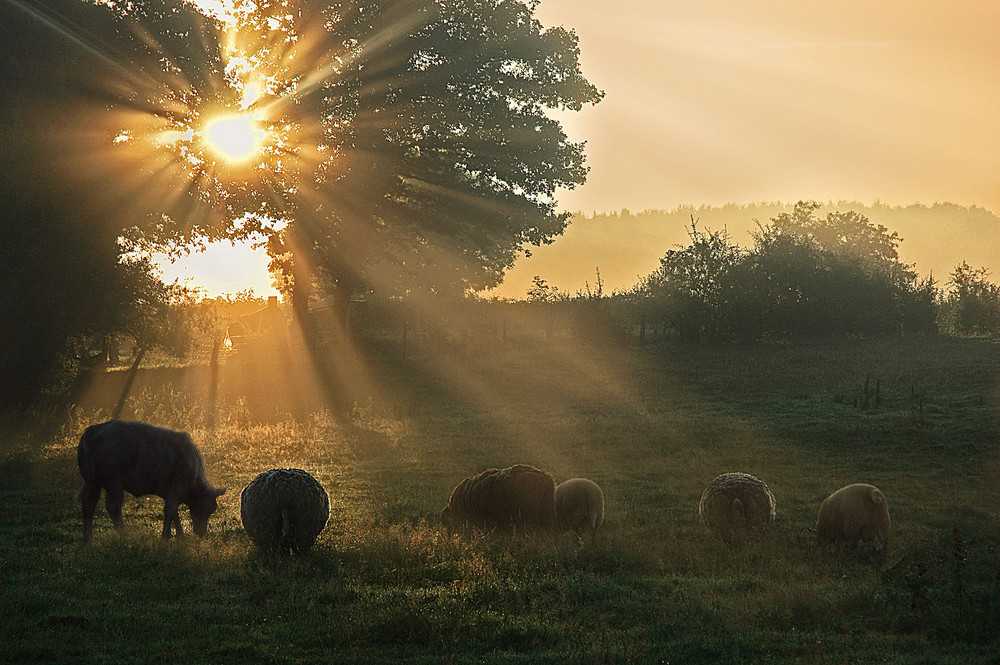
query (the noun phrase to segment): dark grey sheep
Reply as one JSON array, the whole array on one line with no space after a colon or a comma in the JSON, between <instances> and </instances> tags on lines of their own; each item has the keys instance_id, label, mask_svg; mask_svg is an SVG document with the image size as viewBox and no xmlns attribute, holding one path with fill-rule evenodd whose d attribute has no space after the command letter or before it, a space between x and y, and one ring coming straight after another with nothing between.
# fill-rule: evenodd
<instances>
[{"instance_id":1,"label":"dark grey sheep","mask_svg":"<svg viewBox=\"0 0 1000 665\"><path fill-rule=\"evenodd\" d=\"M94 516L101 491L105 491L106 507L116 530L123 531L122 508L125 491L137 497L152 494L164 498L164 514L162 537L169 540L174 529L178 537L184 536L178 510L180 505L189 505L194 532L201 537L207 534L209 517L218 509L217 499L227 490L215 488L209 483L200 453L188 434L142 423L116 420L88 427L81 437L77 450L78 467L85 484L79 496L83 513L83 541L91 542Z\"/></svg>"},{"instance_id":2,"label":"dark grey sheep","mask_svg":"<svg viewBox=\"0 0 1000 665\"><path fill-rule=\"evenodd\" d=\"M309 550L327 523L330 513L329 496L320 483L306 471L294 468L286 469L271 469L260 474L243 489L241 496L241 521L250 538L263 550L270 553L286 554L290 552L301 553Z\"/></svg>"}]
</instances>

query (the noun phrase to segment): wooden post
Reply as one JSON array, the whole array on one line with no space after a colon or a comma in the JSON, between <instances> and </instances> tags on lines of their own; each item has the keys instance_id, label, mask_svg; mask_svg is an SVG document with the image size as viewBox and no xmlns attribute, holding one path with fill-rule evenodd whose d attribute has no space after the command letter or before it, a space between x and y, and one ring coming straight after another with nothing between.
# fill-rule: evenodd
<instances>
[{"instance_id":1,"label":"wooden post","mask_svg":"<svg viewBox=\"0 0 1000 665\"><path fill-rule=\"evenodd\" d=\"M130 369L124 386L118 402L112 415L112 419L116 420L120 418L126 400L130 392L138 370L141 361L145 353L145 349L141 348L138 352L134 361Z\"/></svg>"}]
</instances>

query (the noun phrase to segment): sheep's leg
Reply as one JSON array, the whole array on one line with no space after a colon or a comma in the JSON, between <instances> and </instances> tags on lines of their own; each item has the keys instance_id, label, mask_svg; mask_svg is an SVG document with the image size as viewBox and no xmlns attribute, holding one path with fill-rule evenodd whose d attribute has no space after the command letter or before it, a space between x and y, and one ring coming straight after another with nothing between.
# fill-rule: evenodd
<instances>
[{"instance_id":1,"label":"sheep's leg","mask_svg":"<svg viewBox=\"0 0 1000 665\"><path fill-rule=\"evenodd\" d=\"M115 529L119 532L124 531L122 516L122 509L124 498L124 490L120 482L116 483L112 483L106 488L105 505L110 516Z\"/></svg>"},{"instance_id":2,"label":"sheep's leg","mask_svg":"<svg viewBox=\"0 0 1000 665\"><path fill-rule=\"evenodd\" d=\"M165 501L164 506L164 518L162 534L162 539L170 539L172 529L172 525L176 525L177 534L178 538L183 536L183 531L180 522L178 511L179 504L177 500L169 496Z\"/></svg>"},{"instance_id":3,"label":"sheep's leg","mask_svg":"<svg viewBox=\"0 0 1000 665\"><path fill-rule=\"evenodd\" d=\"M101 489L99 485L93 482L88 481L84 485L79 496L82 505L83 521L83 542L88 543L92 540L93 523L97 504L99 500Z\"/></svg>"},{"instance_id":4,"label":"sheep's leg","mask_svg":"<svg viewBox=\"0 0 1000 665\"><path fill-rule=\"evenodd\" d=\"M294 529L290 515L287 508L281 508L281 515L280 547L282 556L288 555L294 553L298 553L298 550L293 533Z\"/></svg>"}]
</instances>

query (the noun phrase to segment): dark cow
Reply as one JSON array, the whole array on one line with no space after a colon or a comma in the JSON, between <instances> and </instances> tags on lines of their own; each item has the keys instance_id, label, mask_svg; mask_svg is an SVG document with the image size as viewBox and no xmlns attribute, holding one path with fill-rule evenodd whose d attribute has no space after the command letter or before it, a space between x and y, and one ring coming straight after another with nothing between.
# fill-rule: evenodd
<instances>
[{"instance_id":1,"label":"dark cow","mask_svg":"<svg viewBox=\"0 0 1000 665\"><path fill-rule=\"evenodd\" d=\"M78 448L78 463L84 486L80 494L83 511L83 541L90 542L92 535L94 515L102 488L106 493L106 507L116 529L122 531L122 507L125 490L135 496L153 494L165 499L162 538L171 538L171 525L175 525L178 538L184 535L177 509L182 503L189 506L195 533L203 537L207 532L209 517L217 510L217 498L225 493L225 489L216 489L208 481L200 453L187 433L161 428L138 422L111 421L88 427L82 436Z\"/></svg>"}]
</instances>

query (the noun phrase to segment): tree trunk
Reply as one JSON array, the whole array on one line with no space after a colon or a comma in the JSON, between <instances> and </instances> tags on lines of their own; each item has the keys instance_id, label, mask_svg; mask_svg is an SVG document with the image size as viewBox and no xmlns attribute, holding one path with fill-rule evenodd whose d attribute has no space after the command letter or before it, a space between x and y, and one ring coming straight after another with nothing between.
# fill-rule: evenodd
<instances>
[{"instance_id":1,"label":"tree trunk","mask_svg":"<svg viewBox=\"0 0 1000 665\"><path fill-rule=\"evenodd\" d=\"M126 381L117 404L112 414L112 419L116 420L120 418L138 371L141 362L145 353L145 348L140 348L128 373Z\"/></svg>"}]
</instances>

